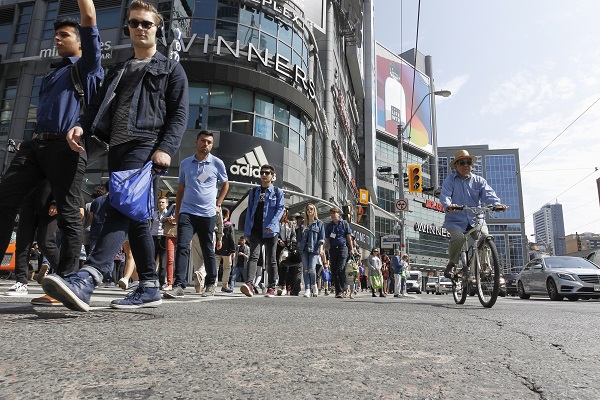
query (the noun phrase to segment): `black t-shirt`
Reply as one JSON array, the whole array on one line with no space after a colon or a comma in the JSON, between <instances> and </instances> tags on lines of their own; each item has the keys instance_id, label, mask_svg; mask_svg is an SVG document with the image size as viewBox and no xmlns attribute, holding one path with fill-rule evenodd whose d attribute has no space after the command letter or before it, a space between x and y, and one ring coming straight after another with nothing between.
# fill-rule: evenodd
<instances>
[{"instance_id":1,"label":"black t-shirt","mask_svg":"<svg viewBox=\"0 0 600 400\"><path fill-rule=\"evenodd\" d=\"M264 229L263 228L263 219L264 205L266 193L267 188L260 186L260 193L256 210L253 220L253 224L251 233L262 238Z\"/></svg>"}]
</instances>

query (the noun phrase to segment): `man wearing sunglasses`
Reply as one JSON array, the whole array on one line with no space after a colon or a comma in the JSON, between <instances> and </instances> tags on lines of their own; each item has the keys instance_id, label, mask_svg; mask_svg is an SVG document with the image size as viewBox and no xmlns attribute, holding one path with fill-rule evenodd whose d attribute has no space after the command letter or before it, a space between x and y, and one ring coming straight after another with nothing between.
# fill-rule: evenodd
<instances>
[{"instance_id":1,"label":"man wearing sunglasses","mask_svg":"<svg viewBox=\"0 0 600 400\"><path fill-rule=\"evenodd\" d=\"M84 151L79 140L93 134L109 140L108 165L109 172L139 169L152 160L154 170L163 171L170 167L171 159L177 152L187 125L188 109L188 82L183 67L178 63L167 58L157 51L157 36L162 35L163 19L154 6L141 0L133 0L129 6L124 34L131 37L133 57L112 67L106 76L101 89L79 120L67 133L66 138L72 150L76 152ZM124 299L112 301L111 306L117 308L155 307L161 303L159 282L154 261L154 245L147 221L135 221L107 204L105 220L96 246L79 272L62 278L55 275L48 275L42 282L43 290L50 295L54 295L70 309L88 312L91 294L96 286L112 273L114 256L118 251L127 234L139 276L139 286Z\"/></svg>"},{"instance_id":2,"label":"man wearing sunglasses","mask_svg":"<svg viewBox=\"0 0 600 400\"><path fill-rule=\"evenodd\" d=\"M475 215L469 210L455 210L456 206L465 205L473 207L483 204L499 206L506 209L506 205L500 203L500 200L493 189L489 185L485 179L472 173L472 166L477 161L477 157L469 154L467 150L459 150L450 165L455 170L443 181L440 197L440 201L446 212L444 225L451 235L448 248L449 262L443 275L452 279L451 271L458 262L462 246L465 240L464 233L476 224ZM488 233L487 227L483 226L481 232Z\"/></svg>"},{"instance_id":3,"label":"man wearing sunglasses","mask_svg":"<svg viewBox=\"0 0 600 400\"><path fill-rule=\"evenodd\" d=\"M275 293L276 261L276 250L280 228L279 222L284 212L284 197L283 190L275 187L272 183L275 179L275 168L270 165L263 165L260 169L260 175L261 185L250 189L247 196L248 202L244 228L244 235L250 242L250 254L248 266L247 282L239 289L248 297L253 297L253 280L256 275L257 264L262 246L265 246L265 265L267 269L268 278L267 297L274 297Z\"/></svg>"}]
</instances>

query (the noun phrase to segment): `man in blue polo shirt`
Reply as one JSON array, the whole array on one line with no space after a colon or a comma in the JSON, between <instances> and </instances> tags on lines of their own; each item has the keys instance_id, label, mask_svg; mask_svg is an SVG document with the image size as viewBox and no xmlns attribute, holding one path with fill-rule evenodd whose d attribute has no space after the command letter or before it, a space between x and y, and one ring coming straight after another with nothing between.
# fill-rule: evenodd
<instances>
[{"instance_id":1,"label":"man in blue polo shirt","mask_svg":"<svg viewBox=\"0 0 600 400\"><path fill-rule=\"evenodd\" d=\"M341 219L341 211L338 207L333 207L329 210L332 221L325 226L325 236L326 242L325 247L329 246L330 260L330 268L336 293L335 298L344 298L345 280L345 268L349 253L354 253L354 248L352 238L352 231L347 221Z\"/></svg>"},{"instance_id":2,"label":"man in blue polo shirt","mask_svg":"<svg viewBox=\"0 0 600 400\"><path fill-rule=\"evenodd\" d=\"M43 78L40 88L36 120L35 136L32 140L21 143L19 150L13 159L0 184L0 252L7 248L13 229L15 218L23 198L45 178L49 181L56 203L58 214L58 225L62 233L62 242L59 263L55 272L62 276L75 271L79 265L79 258L83 237L83 231L80 211L81 187L86 166L87 154L72 152L66 140L66 133L76 123L80 113L81 103L71 77L71 69L76 68L85 93L85 105L94 96L104 75L101 65L100 39L96 21L95 7L92 0L77 0L81 13L81 24L71 19L58 20L54 23L56 48L62 59L52 64L53 70ZM35 300L37 304L55 304L59 302L47 296Z\"/></svg>"},{"instance_id":3,"label":"man in blue polo shirt","mask_svg":"<svg viewBox=\"0 0 600 400\"><path fill-rule=\"evenodd\" d=\"M221 212L221 205L228 191L229 185L226 168L222 160L210 154L214 142L213 133L202 129L197 136L196 143L196 154L183 160L180 165L175 214L178 224L178 229L173 290L164 293L163 298L174 298L183 297L186 285L190 248L190 243L194 234L198 235L207 274L205 279L206 287L202 297L214 296L217 270L214 248L213 237L216 221L216 214ZM217 189L220 183L220 191Z\"/></svg>"}]
</instances>

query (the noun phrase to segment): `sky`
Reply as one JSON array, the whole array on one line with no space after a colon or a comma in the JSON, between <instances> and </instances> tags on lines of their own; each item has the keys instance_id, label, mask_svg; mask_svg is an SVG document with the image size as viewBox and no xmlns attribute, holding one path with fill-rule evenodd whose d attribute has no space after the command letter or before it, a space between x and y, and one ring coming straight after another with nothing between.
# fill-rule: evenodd
<instances>
[{"instance_id":1,"label":"sky","mask_svg":"<svg viewBox=\"0 0 600 400\"><path fill-rule=\"evenodd\" d=\"M488 145L490 149L519 148L526 234L533 235L533 213L548 203L562 203L566 234L589 232L600 233L600 205L596 181L600 174L600 120L600 2L596 0L508 0L500 1L462 0L421 0L418 42L416 37L419 0L373 0L375 5L375 39L387 48L397 54L416 47L423 54L432 56L435 90L450 90L453 94L449 98L436 97L438 146Z\"/></svg>"}]
</instances>

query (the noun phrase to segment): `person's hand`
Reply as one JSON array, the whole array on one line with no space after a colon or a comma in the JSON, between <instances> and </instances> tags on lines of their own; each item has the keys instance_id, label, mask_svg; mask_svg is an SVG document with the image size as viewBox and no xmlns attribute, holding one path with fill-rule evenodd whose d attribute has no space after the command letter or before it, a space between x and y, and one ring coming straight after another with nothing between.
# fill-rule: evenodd
<instances>
[{"instance_id":1,"label":"person's hand","mask_svg":"<svg viewBox=\"0 0 600 400\"><path fill-rule=\"evenodd\" d=\"M222 247L222 240L217 240L216 247L217 250L220 250Z\"/></svg>"},{"instance_id":2,"label":"person's hand","mask_svg":"<svg viewBox=\"0 0 600 400\"><path fill-rule=\"evenodd\" d=\"M270 234L270 233L274 232L269 228L267 228L266 227L265 232Z\"/></svg>"},{"instance_id":3,"label":"person's hand","mask_svg":"<svg viewBox=\"0 0 600 400\"><path fill-rule=\"evenodd\" d=\"M80 126L76 126L67 131L66 138L67 142L72 150L80 153L86 150L82 147L79 143L83 135L83 130Z\"/></svg>"},{"instance_id":4,"label":"person's hand","mask_svg":"<svg viewBox=\"0 0 600 400\"><path fill-rule=\"evenodd\" d=\"M503 204L497 204L493 206L497 209L495 210L502 211L506 211L508 207L507 205Z\"/></svg>"},{"instance_id":5,"label":"person's hand","mask_svg":"<svg viewBox=\"0 0 600 400\"><path fill-rule=\"evenodd\" d=\"M51 204L53 205L50 205L48 213L49 216L53 216L57 214L57 208L55 204Z\"/></svg>"},{"instance_id":6,"label":"person's hand","mask_svg":"<svg viewBox=\"0 0 600 400\"><path fill-rule=\"evenodd\" d=\"M153 163L153 168L154 172L159 173L163 173L167 170L170 165L171 161L171 156L163 150L157 150L152 154L151 160Z\"/></svg>"},{"instance_id":7,"label":"person's hand","mask_svg":"<svg viewBox=\"0 0 600 400\"><path fill-rule=\"evenodd\" d=\"M448 206L446 210L449 212L455 212L458 210L454 209L459 206L455 204L452 204Z\"/></svg>"}]
</instances>

